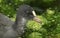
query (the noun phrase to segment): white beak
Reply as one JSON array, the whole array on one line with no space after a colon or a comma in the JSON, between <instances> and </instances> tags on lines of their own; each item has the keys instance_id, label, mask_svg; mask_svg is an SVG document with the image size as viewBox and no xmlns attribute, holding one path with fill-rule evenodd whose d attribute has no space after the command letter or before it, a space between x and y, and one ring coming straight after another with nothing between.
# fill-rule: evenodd
<instances>
[{"instance_id":1,"label":"white beak","mask_svg":"<svg viewBox=\"0 0 60 38\"><path fill-rule=\"evenodd\" d=\"M32 13L35 17L36 15L35 11L32 11Z\"/></svg>"},{"instance_id":2,"label":"white beak","mask_svg":"<svg viewBox=\"0 0 60 38\"><path fill-rule=\"evenodd\" d=\"M39 23L41 23L41 21L37 16L35 12L36 11L32 11L32 13L34 16L33 20Z\"/></svg>"}]
</instances>

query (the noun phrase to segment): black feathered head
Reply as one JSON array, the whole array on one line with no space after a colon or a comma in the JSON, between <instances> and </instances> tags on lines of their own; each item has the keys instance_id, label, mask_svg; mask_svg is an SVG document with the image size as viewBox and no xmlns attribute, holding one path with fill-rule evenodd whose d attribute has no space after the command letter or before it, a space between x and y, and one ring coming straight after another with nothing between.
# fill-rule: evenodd
<instances>
[{"instance_id":1,"label":"black feathered head","mask_svg":"<svg viewBox=\"0 0 60 38\"><path fill-rule=\"evenodd\" d=\"M35 21L40 22L40 19L36 17L36 14L34 10L31 6L27 5L22 5L18 8L17 13L19 14L16 14L20 16L18 17L23 17L30 20L30 19L34 19Z\"/></svg>"}]
</instances>

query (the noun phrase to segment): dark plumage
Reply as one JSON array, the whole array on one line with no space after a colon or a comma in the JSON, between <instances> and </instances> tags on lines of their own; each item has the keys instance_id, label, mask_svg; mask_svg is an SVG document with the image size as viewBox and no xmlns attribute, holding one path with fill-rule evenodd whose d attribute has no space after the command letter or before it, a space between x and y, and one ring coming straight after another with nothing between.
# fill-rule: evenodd
<instances>
[{"instance_id":1,"label":"dark plumage","mask_svg":"<svg viewBox=\"0 0 60 38\"><path fill-rule=\"evenodd\" d=\"M17 11L16 19L15 23L10 20L9 19L9 18L4 16L4 15L1 14L0 17L1 15L0 22L0 38L17 38L19 34L21 37L24 33L25 27L25 23L26 25L27 21L34 18L34 20L37 20L35 21L40 22L40 21L37 17L36 19L36 15L31 12L34 11L33 8L28 5L22 5L20 6L19 7ZM13 25L13 23L14 23L14 24Z\"/></svg>"}]
</instances>

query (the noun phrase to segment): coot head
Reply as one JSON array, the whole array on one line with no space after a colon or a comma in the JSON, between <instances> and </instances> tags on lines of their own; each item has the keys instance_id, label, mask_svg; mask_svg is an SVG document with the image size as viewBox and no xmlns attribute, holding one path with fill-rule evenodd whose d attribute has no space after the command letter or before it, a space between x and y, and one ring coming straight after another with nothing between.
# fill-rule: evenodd
<instances>
[{"instance_id":1,"label":"coot head","mask_svg":"<svg viewBox=\"0 0 60 38\"><path fill-rule=\"evenodd\" d=\"M40 20L36 15L35 11L34 10L31 6L27 5L22 5L17 9L17 13L21 16L19 17L22 17L29 20L33 19L34 20L38 22L40 22ZM19 14L19 12L20 12L20 13Z\"/></svg>"}]
</instances>

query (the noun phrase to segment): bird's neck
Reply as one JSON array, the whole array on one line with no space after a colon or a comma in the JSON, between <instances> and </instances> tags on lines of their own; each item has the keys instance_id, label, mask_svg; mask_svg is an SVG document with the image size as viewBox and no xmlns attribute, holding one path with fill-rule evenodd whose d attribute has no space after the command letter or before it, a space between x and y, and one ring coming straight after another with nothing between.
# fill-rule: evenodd
<instances>
[{"instance_id":1,"label":"bird's neck","mask_svg":"<svg viewBox=\"0 0 60 38\"><path fill-rule=\"evenodd\" d=\"M13 26L14 30L17 30L20 34L24 32L25 28L26 25L25 25L27 21L28 20L23 17L17 17L17 18L14 25Z\"/></svg>"}]
</instances>

